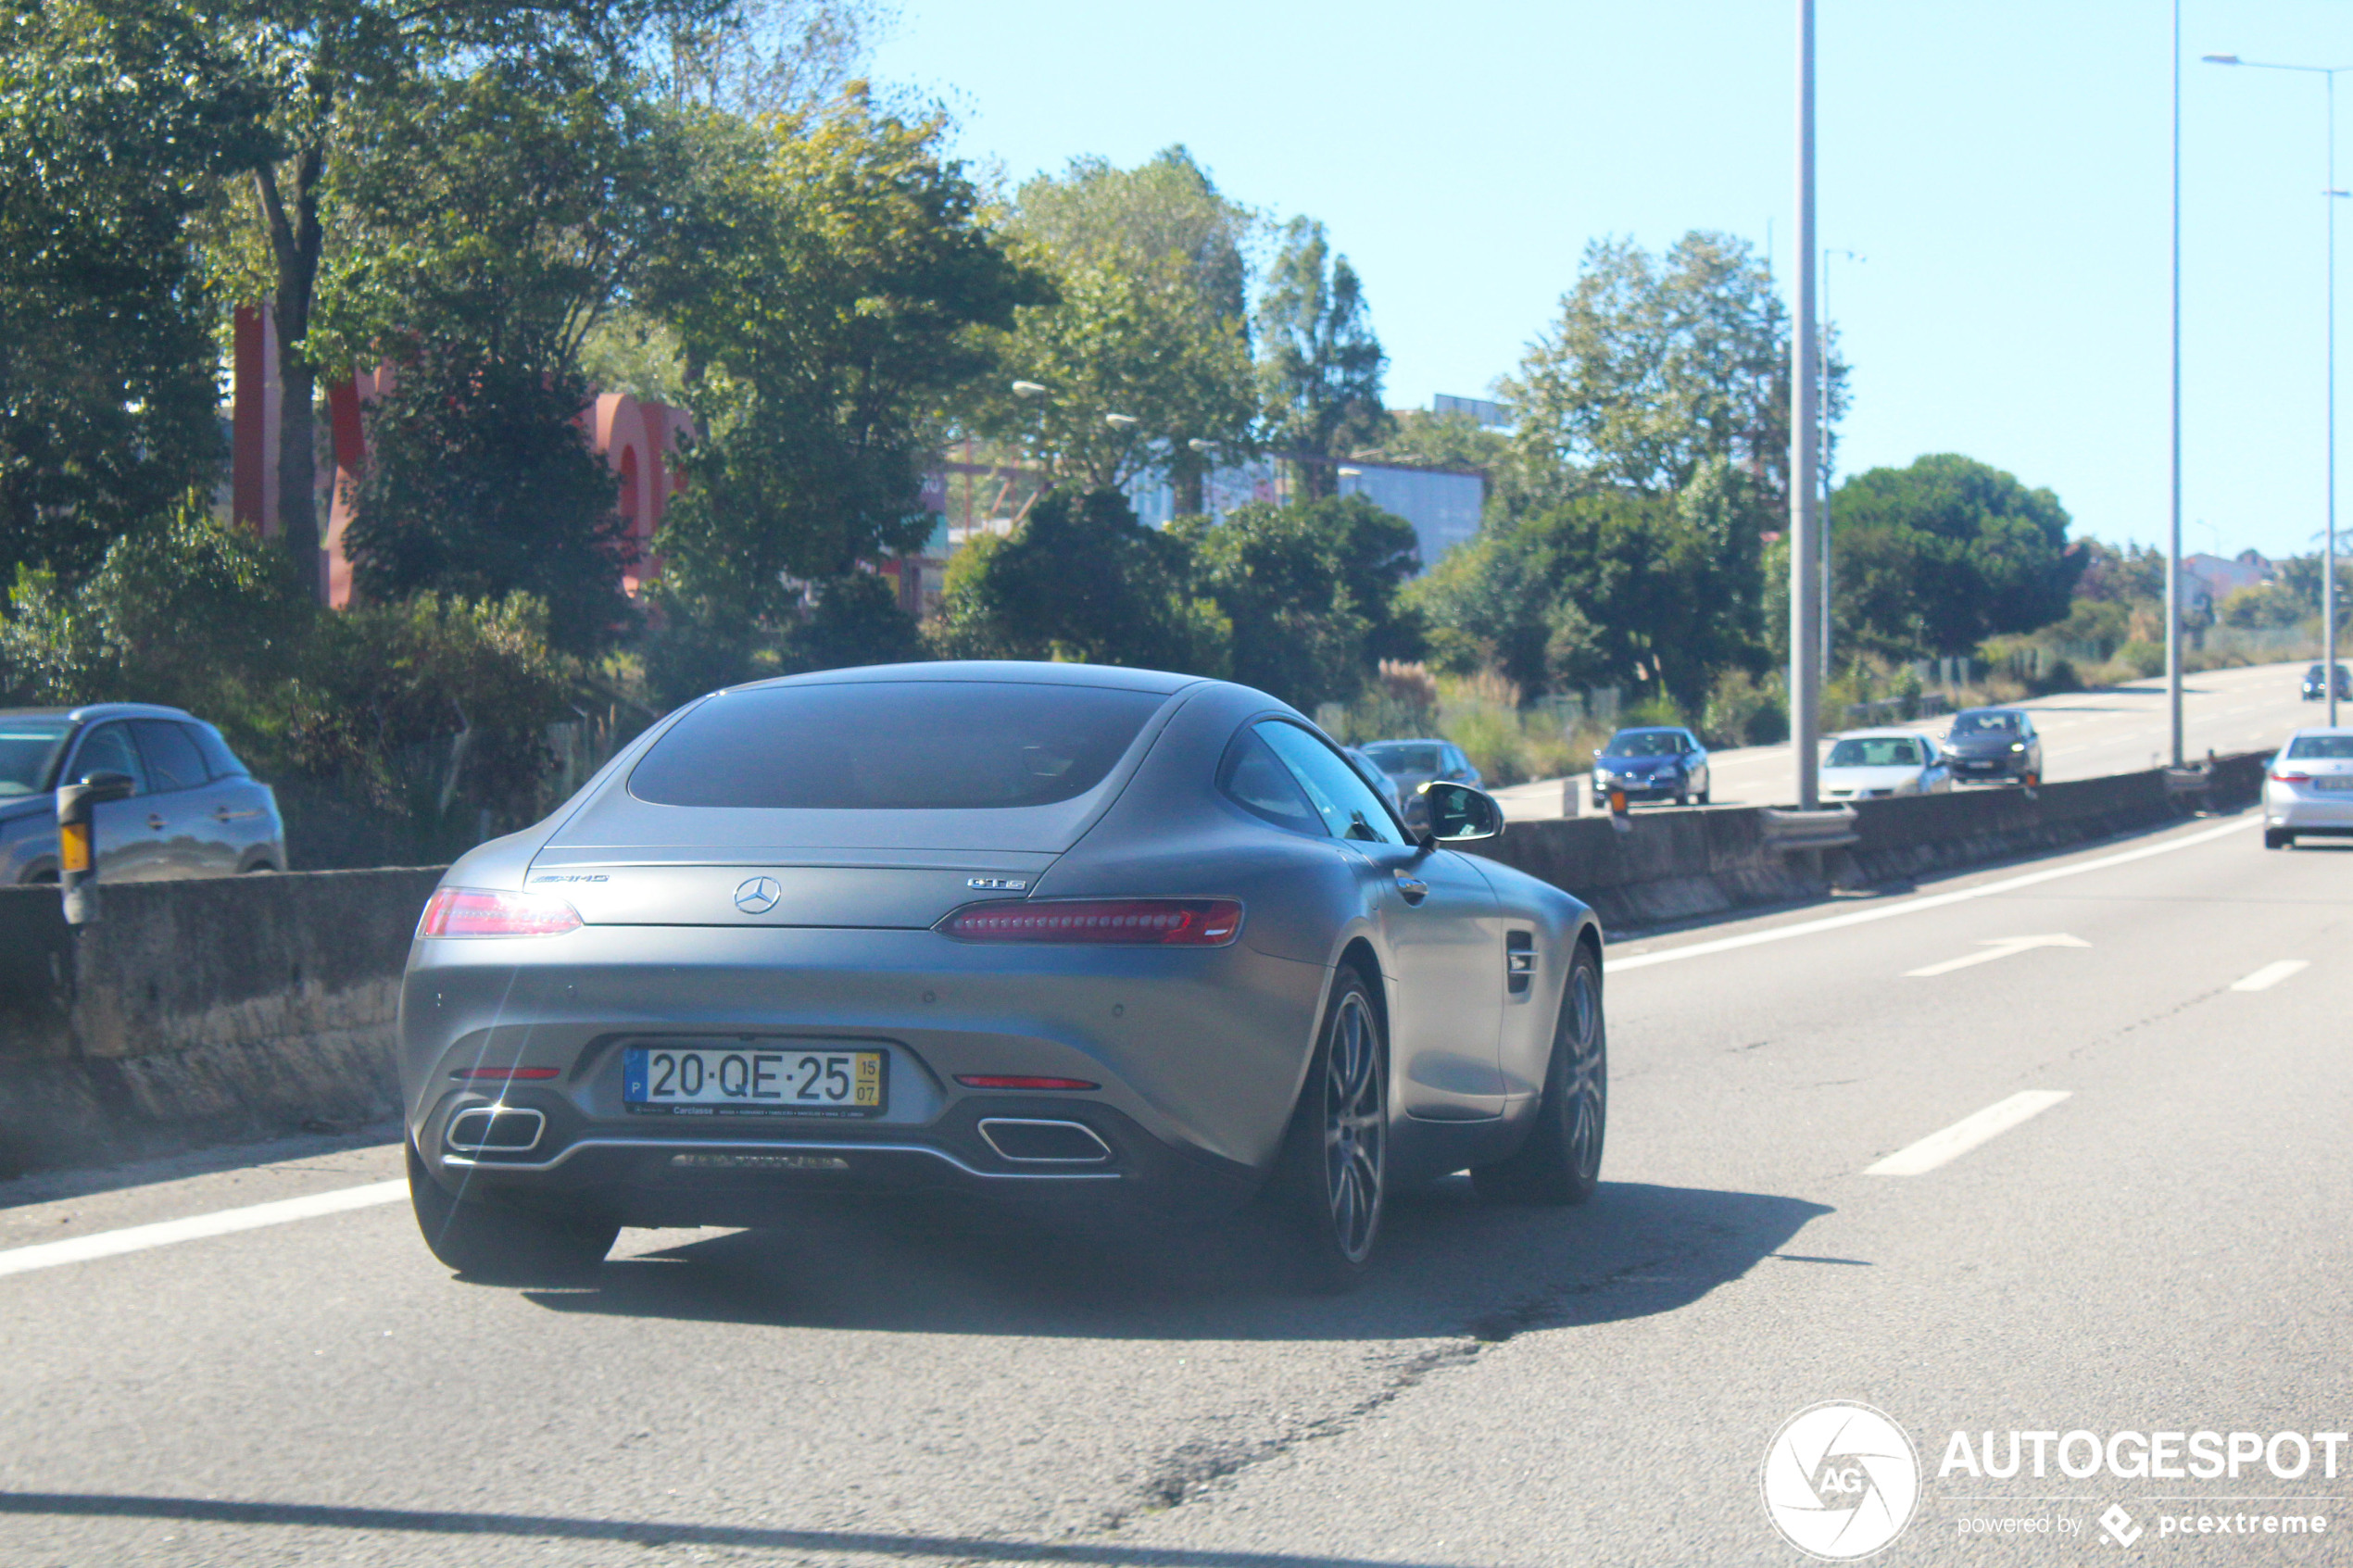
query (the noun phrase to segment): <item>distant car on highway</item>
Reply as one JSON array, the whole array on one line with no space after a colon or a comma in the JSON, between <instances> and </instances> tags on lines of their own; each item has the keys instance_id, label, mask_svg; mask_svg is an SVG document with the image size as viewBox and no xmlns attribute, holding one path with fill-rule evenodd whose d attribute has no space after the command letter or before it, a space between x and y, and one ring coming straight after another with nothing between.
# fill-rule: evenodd
<instances>
[{"instance_id":1,"label":"distant car on highway","mask_svg":"<svg viewBox=\"0 0 2353 1568\"><path fill-rule=\"evenodd\" d=\"M1441 739L1418 738L1378 741L1365 744L1359 749L1390 780L1402 802L1403 815L1407 826L1418 832L1427 827L1427 809L1419 796L1420 785L1435 781L1461 784L1482 789L1484 778L1457 745Z\"/></svg>"},{"instance_id":2,"label":"distant car on highway","mask_svg":"<svg viewBox=\"0 0 2353 1568\"><path fill-rule=\"evenodd\" d=\"M1671 799L1675 805L1709 804L1712 786L1712 770L1707 750L1689 729L1674 726L1646 726L1619 730L1596 752L1591 787L1594 809L1605 809L1611 793L1623 793L1629 801Z\"/></svg>"},{"instance_id":3,"label":"distant car on highway","mask_svg":"<svg viewBox=\"0 0 2353 1568\"><path fill-rule=\"evenodd\" d=\"M131 797L96 804L93 822L98 881L110 882L200 878L286 868L283 826L272 790L255 781L215 728L173 707L107 702L70 709L0 710L0 885L56 882L59 874L56 790L100 772L124 775L133 783Z\"/></svg>"},{"instance_id":4,"label":"distant car on highway","mask_svg":"<svg viewBox=\"0 0 2353 1568\"><path fill-rule=\"evenodd\" d=\"M2301 682L2301 695L2304 701L2317 701L2324 699L2327 695L2323 664L2316 661L2308 670ZM2335 666L2335 695L2339 700L2353 699L2353 672L2342 662Z\"/></svg>"},{"instance_id":5,"label":"distant car on highway","mask_svg":"<svg viewBox=\"0 0 2353 1568\"><path fill-rule=\"evenodd\" d=\"M2292 847L2299 836L2353 836L2353 727L2320 728L2297 729L2268 767L2262 791L2264 846L2268 850Z\"/></svg>"},{"instance_id":6,"label":"distant car on highway","mask_svg":"<svg viewBox=\"0 0 2353 1568\"><path fill-rule=\"evenodd\" d=\"M1952 786L1952 772L1932 739L1901 728L1851 732L1835 739L1819 773L1819 793L1824 799L1847 800L1890 797L1949 792Z\"/></svg>"},{"instance_id":7,"label":"distant car on highway","mask_svg":"<svg viewBox=\"0 0 2353 1568\"><path fill-rule=\"evenodd\" d=\"M1342 753L1360 775L1387 802L1402 820L1405 817L1406 803L1394 779L1385 771L1359 748L1352 746L1342 746Z\"/></svg>"},{"instance_id":8,"label":"distant car on highway","mask_svg":"<svg viewBox=\"0 0 2353 1568\"><path fill-rule=\"evenodd\" d=\"M1942 744L1956 781L2039 783L2044 771L2044 745L2028 711L2010 708L1969 709L1956 714Z\"/></svg>"},{"instance_id":9,"label":"distant car on highway","mask_svg":"<svg viewBox=\"0 0 2353 1568\"><path fill-rule=\"evenodd\" d=\"M1264 1206L1311 1283L1342 1286L1364 1268L1397 1186L1467 1168L1484 1198L1549 1204L1581 1202L1596 1185L1606 1110L1600 930L1592 910L1555 886L1456 848L1504 831L1493 798L1442 779L1422 786L1433 833L1411 836L1329 740L1291 709L1252 688L1184 675L1072 664L946 663L830 671L736 687L693 701L646 733L549 819L460 857L425 906L402 984L398 1051L411 1202L428 1247L459 1272L522 1280L592 1267L625 1225L772 1224L820 1194L955 1194L1105 1214Z\"/></svg>"}]
</instances>

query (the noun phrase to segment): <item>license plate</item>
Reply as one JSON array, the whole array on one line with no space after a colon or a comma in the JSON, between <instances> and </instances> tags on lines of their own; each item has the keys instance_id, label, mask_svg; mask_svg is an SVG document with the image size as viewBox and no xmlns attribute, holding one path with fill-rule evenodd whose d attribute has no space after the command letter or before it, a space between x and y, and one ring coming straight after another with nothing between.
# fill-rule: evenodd
<instances>
[{"instance_id":1,"label":"license plate","mask_svg":"<svg viewBox=\"0 0 2353 1568\"><path fill-rule=\"evenodd\" d=\"M2313 789L2326 791L2337 791L2353 790L2353 774L2342 775L2316 776L2311 782Z\"/></svg>"},{"instance_id":2,"label":"license plate","mask_svg":"<svg viewBox=\"0 0 2353 1568\"><path fill-rule=\"evenodd\" d=\"M787 1046L694 1047L629 1047L623 1059L623 1101L632 1113L704 1116L749 1115L867 1117L880 1115L886 1108L887 1052Z\"/></svg>"}]
</instances>

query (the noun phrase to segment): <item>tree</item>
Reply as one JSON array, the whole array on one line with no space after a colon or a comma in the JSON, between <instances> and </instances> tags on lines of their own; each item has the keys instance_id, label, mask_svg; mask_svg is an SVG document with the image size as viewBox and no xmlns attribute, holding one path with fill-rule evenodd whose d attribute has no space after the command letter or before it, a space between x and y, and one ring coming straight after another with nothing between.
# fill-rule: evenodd
<instances>
[{"instance_id":1,"label":"tree","mask_svg":"<svg viewBox=\"0 0 2353 1568\"><path fill-rule=\"evenodd\" d=\"M1682 496L1649 495L1627 486L1592 491L1516 521L1504 521L1453 551L1410 590L1408 599L1428 618L1431 644L1457 667L1494 666L1527 689L1616 684L1668 696L1688 710L1698 710L1718 670L1756 660L1759 618L1755 483L1720 461L1698 472Z\"/></svg>"},{"instance_id":2,"label":"tree","mask_svg":"<svg viewBox=\"0 0 2353 1568\"><path fill-rule=\"evenodd\" d=\"M1712 458L1762 476L1777 510L1785 510L1789 443L1788 319L1769 274L1743 239L1693 231L1658 258L1622 238L1595 241L1587 247L1577 285L1563 298L1558 321L1530 349L1503 390L1516 410L1515 484L1537 507L1587 486L1623 485L1650 495L1676 493ZM1843 368L1833 361L1829 419L1843 410Z\"/></svg>"},{"instance_id":3,"label":"tree","mask_svg":"<svg viewBox=\"0 0 2353 1568\"><path fill-rule=\"evenodd\" d=\"M731 606L729 616L773 618L798 608L800 583L841 575L863 560L915 548L934 527L920 503L922 460L948 400L992 364L975 329L1009 326L1014 307L1043 295L1043 280L1016 262L983 219L979 191L942 149L944 120L908 122L878 111L858 92L823 114L781 118L743 128L707 121L713 169L643 294L675 327L690 368L689 399L706 432L681 461L690 484L670 507L660 543L672 592Z\"/></svg>"},{"instance_id":4,"label":"tree","mask_svg":"<svg viewBox=\"0 0 2353 1568\"><path fill-rule=\"evenodd\" d=\"M935 646L944 657L1073 660L1224 675L1232 628L1214 604L1194 596L1185 539L1144 527L1117 491L1049 491L1012 535L974 540L952 561Z\"/></svg>"},{"instance_id":5,"label":"tree","mask_svg":"<svg viewBox=\"0 0 2353 1568\"><path fill-rule=\"evenodd\" d=\"M1229 512L1214 527L1199 516L1172 522L1169 533L1189 547L1193 591L1211 599L1231 626L1231 678L1267 691L1309 712L1321 702L1351 700L1379 659L1416 655L1418 638L1413 621L1398 617L1397 592L1415 569L1416 539L1410 524L1354 495L1285 506L1250 504Z\"/></svg>"},{"instance_id":6,"label":"tree","mask_svg":"<svg viewBox=\"0 0 2353 1568\"><path fill-rule=\"evenodd\" d=\"M359 485L345 544L361 597L383 605L428 590L480 601L529 593L546 608L553 643L581 653L612 641L631 620L619 583L629 549L610 473L586 445L576 418L588 394L578 375L487 354L465 343L433 343L403 363L392 392L373 405L366 422L371 457Z\"/></svg>"},{"instance_id":7,"label":"tree","mask_svg":"<svg viewBox=\"0 0 2353 1568\"><path fill-rule=\"evenodd\" d=\"M576 52L614 63L627 58L646 23L657 18L694 19L716 9L717 0L453 0L421 6L389 0L235 0L208 18L223 45L236 56L243 83L264 107L258 122L267 134L265 149L249 163L256 205L251 233L268 285L278 339L282 405L278 466L282 543L306 569L315 562L320 535L316 508L314 404L317 363L309 337L318 283L337 223L328 189L363 138L353 132L373 108L394 102L418 80L457 59L539 58Z\"/></svg>"},{"instance_id":8,"label":"tree","mask_svg":"<svg viewBox=\"0 0 2353 1568\"><path fill-rule=\"evenodd\" d=\"M0 575L27 565L78 578L94 570L112 538L162 517L180 492L208 480L220 455L212 297L186 230L219 173L249 152L251 103L226 60L189 16L165 7L106 6L55 0L0 13Z\"/></svg>"},{"instance_id":9,"label":"tree","mask_svg":"<svg viewBox=\"0 0 2353 1568\"><path fill-rule=\"evenodd\" d=\"M1303 488L1311 498L1336 493L1338 461L1357 447L1378 441L1389 429L1380 389L1387 358L1373 332L1359 279L1345 257L1332 257L1322 224L1300 217L1290 222L1261 297L1257 320L1265 346L1259 371L1268 445L1302 458Z\"/></svg>"},{"instance_id":10,"label":"tree","mask_svg":"<svg viewBox=\"0 0 2353 1568\"><path fill-rule=\"evenodd\" d=\"M665 31L665 59L656 63L672 100L745 117L807 112L837 96L851 82L885 17L870 0L739 0L717 14L673 17Z\"/></svg>"},{"instance_id":11,"label":"tree","mask_svg":"<svg viewBox=\"0 0 2353 1568\"><path fill-rule=\"evenodd\" d=\"M1836 536L1834 604L1847 646L1899 659L1969 653L1988 635L2032 630L2067 615L2071 589L2087 564L2083 554L2068 548L2069 516L2048 489L2030 490L2013 476L1964 456L1946 454L1922 457L1905 469L1873 469L1841 484L1832 502Z\"/></svg>"},{"instance_id":12,"label":"tree","mask_svg":"<svg viewBox=\"0 0 2353 1568\"><path fill-rule=\"evenodd\" d=\"M1180 145L1129 171L1095 157L1075 160L1063 176L1032 179L1018 192L1010 227L1053 282L1053 295L1020 311L1013 331L1000 345L1000 372L974 409L980 428L1029 445L1064 482L1082 488L1118 487L1147 468L1165 466L1177 489L1179 511L1198 511L1205 459L1192 441L1236 450L1246 445L1253 413L1248 334L1242 307L1245 270L1240 248L1254 220L1225 197ZM1009 391L1015 379L1043 386L1043 395L1024 400Z\"/></svg>"},{"instance_id":13,"label":"tree","mask_svg":"<svg viewBox=\"0 0 2353 1568\"><path fill-rule=\"evenodd\" d=\"M635 82L586 57L561 55L516 59L495 57L469 74L409 82L349 134L353 146L327 187L350 244L321 276L312 337L319 354L346 361L383 355L396 359L422 342L462 343L487 358L557 374L575 370L585 338L635 284L649 255L666 241L676 218L676 194L691 182L691 153L677 118L642 97Z\"/></svg>"}]
</instances>

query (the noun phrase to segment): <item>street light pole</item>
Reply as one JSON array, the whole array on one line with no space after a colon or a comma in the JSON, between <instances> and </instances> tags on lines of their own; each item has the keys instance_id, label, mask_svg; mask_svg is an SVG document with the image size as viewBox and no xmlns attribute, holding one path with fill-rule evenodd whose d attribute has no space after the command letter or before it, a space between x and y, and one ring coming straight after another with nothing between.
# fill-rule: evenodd
<instances>
[{"instance_id":1,"label":"street light pole","mask_svg":"<svg viewBox=\"0 0 2353 1568\"><path fill-rule=\"evenodd\" d=\"M1819 656L1818 558L1819 354L1816 317L1816 270L1820 262L1816 232L1815 0L1797 0L1797 68L1794 319L1792 335L1791 394L1792 397L1791 469L1788 495L1791 521L1789 691L1796 803L1803 809L1818 804Z\"/></svg>"},{"instance_id":2,"label":"street light pole","mask_svg":"<svg viewBox=\"0 0 2353 1568\"><path fill-rule=\"evenodd\" d=\"M2353 67L2323 68L2283 63L2245 61L2230 54L2203 56L2207 63L2251 69L2293 71L2322 76L2324 84L2326 184L2322 193L2326 207L2325 425L2326 458L2322 598L2323 671L2327 725L2337 724L2336 491L2335 264L2336 202L2348 193L2336 188L2334 177L2334 78ZM2178 500L2176 551L2178 555Z\"/></svg>"},{"instance_id":3,"label":"street light pole","mask_svg":"<svg viewBox=\"0 0 2353 1568\"><path fill-rule=\"evenodd\" d=\"M2171 345L2170 529L2165 577L2166 612L2166 659L2171 765L2178 769L2184 764L2180 572L2182 505L2181 194L2182 136L2181 87L2181 0L2173 0L2171 62L2172 76L2171 285Z\"/></svg>"}]
</instances>

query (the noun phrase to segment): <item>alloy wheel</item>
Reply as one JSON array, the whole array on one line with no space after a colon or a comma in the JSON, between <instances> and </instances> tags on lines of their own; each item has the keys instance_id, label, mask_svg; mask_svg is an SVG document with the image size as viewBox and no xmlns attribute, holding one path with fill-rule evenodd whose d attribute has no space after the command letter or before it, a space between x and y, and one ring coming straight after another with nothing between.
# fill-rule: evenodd
<instances>
[{"instance_id":1,"label":"alloy wheel","mask_svg":"<svg viewBox=\"0 0 2353 1568\"><path fill-rule=\"evenodd\" d=\"M1325 1081L1323 1137L1327 1195L1334 1245L1350 1262L1360 1261L1369 1253L1378 1226L1385 1179L1386 1125L1378 1034L1364 997L1353 993L1344 998L1329 1043Z\"/></svg>"},{"instance_id":2,"label":"alloy wheel","mask_svg":"<svg viewBox=\"0 0 2353 1568\"><path fill-rule=\"evenodd\" d=\"M1568 1054L1564 1079L1564 1114L1567 1123L1565 1138L1571 1168L1588 1182L1598 1174L1605 1111L1605 1073L1602 1043L1602 1012L1598 989L1590 967L1581 963L1573 970L1565 1022L1567 1036L1561 1043Z\"/></svg>"}]
</instances>

